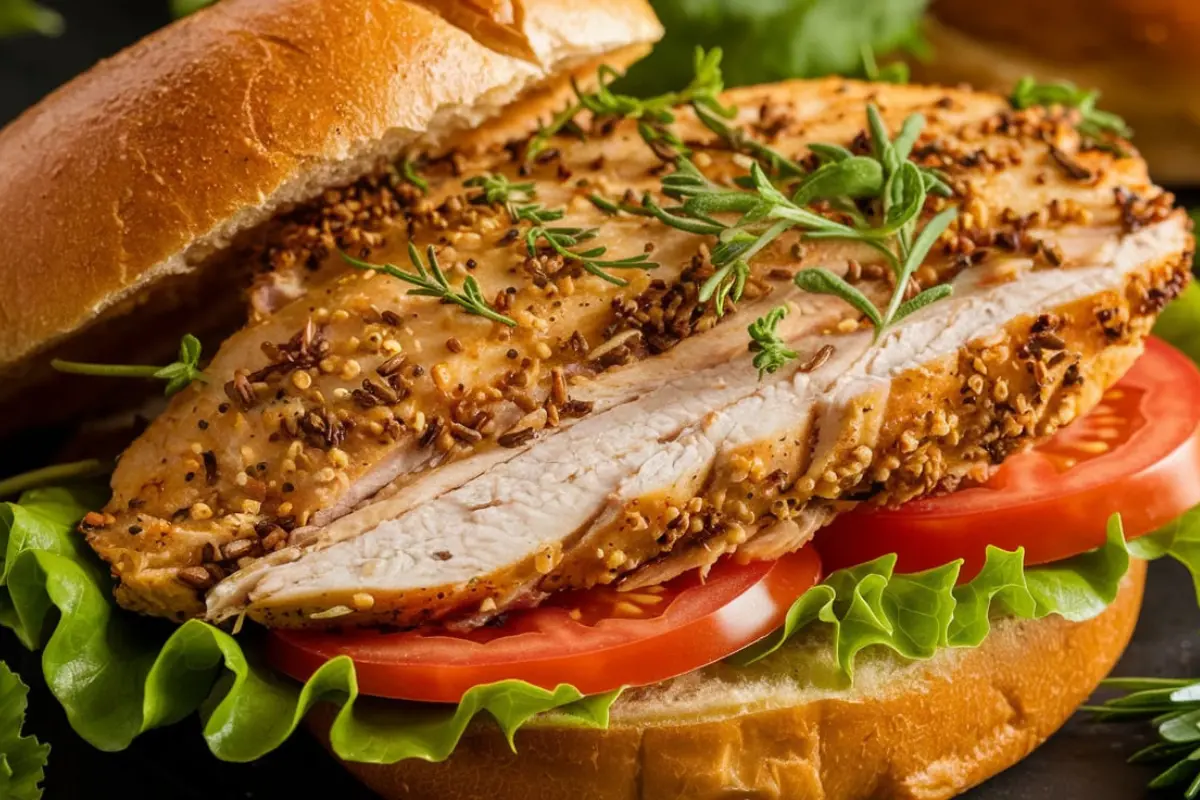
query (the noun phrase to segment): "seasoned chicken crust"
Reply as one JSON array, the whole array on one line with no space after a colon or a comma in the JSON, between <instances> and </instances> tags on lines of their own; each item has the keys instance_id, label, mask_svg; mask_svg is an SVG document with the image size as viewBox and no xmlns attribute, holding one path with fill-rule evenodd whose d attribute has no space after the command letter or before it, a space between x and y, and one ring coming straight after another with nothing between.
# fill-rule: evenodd
<instances>
[{"instance_id":1,"label":"seasoned chicken crust","mask_svg":"<svg viewBox=\"0 0 1200 800\"><path fill-rule=\"evenodd\" d=\"M159 616L225 618L244 612L269 625L412 625L433 619L474 622L561 589L616 582L629 587L657 582L736 550L748 558L773 558L801 546L816 528L854 501L898 503L977 475L1084 413L1135 359L1156 314L1185 284L1192 242L1185 217L1148 178L1141 159L1085 147L1063 110L1012 111L996 96L936 88L874 85L833 79L727 92L745 132L802 161L812 141L862 148L865 104L876 102L892 131L917 110L928 119L913 160L946 173L956 197L927 201L926 219L950 203L960 216L918 272L912 290L949 281L956 294L909 317L877 343L855 309L834 298L804 294L790 280L799 269L825 265L876 297L891 291L877 254L860 245L786 234L754 259L744 298L722 316L698 298L713 241L635 214L604 212L590 198L616 202L656 191L671 166L641 141L634 121L604 124L581 141L560 137L529 168L521 168L519 145L477 157L452 156L425 167L426 195L386 171L278 221L245 256L268 267L253 294L252 322L223 345L207 370L213 380L182 392L120 460L109 507L84 521L89 542L112 566L123 606ZM655 269L611 271L628 285L613 284L550 252L530 257L523 239L530 226L463 183L486 173L534 183L531 201L566 213L558 225L592 229L612 260L643 254ZM511 327L408 292L411 286L385 275L350 270L334 251L406 267L408 243L433 250L454 286L471 276ZM801 358L760 382L747 353L746 324L782 303L792 309L779 331ZM706 176L719 182L744 173L745 162L682 110L678 128Z\"/></svg>"}]
</instances>

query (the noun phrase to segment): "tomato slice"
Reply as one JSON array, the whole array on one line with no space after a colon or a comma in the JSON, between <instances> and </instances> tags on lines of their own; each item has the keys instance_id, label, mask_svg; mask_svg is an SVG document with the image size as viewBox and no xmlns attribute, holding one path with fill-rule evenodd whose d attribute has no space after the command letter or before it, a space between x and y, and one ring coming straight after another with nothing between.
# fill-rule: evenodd
<instances>
[{"instance_id":1,"label":"tomato slice","mask_svg":"<svg viewBox=\"0 0 1200 800\"><path fill-rule=\"evenodd\" d=\"M1108 517L1119 511L1128 538L1152 532L1200 502L1200 373L1189 359L1157 339L1148 340L1146 351L1125 377L1109 390L1094 410L1034 450L1008 458L985 485L906 504L896 510L861 508L842 516L818 535L815 544L828 571L858 564L888 553L897 553L897 570L918 571L965 558L961 579L969 579L982 565L988 544L1010 550L1024 546L1027 564L1051 563L1103 545Z\"/></svg>"},{"instance_id":2,"label":"tomato slice","mask_svg":"<svg viewBox=\"0 0 1200 800\"><path fill-rule=\"evenodd\" d=\"M354 659L360 689L366 694L389 698L436 702L457 702L470 687L507 679L520 679L547 689L566 682L586 694L662 681L713 663L761 638L780 626L792 602L820 579L820 559L810 547L773 562L738 564L727 559L716 564L705 581L692 572L661 586L624 593L607 588L557 595L546 606L509 613L501 624L458 635L440 628L391 633L363 632L272 631L268 652L273 665L302 681L332 657L344 654Z\"/></svg>"}]
</instances>

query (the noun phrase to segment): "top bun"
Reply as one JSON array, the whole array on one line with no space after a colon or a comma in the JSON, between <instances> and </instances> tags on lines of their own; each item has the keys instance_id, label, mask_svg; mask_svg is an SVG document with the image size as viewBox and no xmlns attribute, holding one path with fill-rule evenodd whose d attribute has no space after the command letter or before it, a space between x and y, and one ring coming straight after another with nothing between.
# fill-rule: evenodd
<instances>
[{"instance_id":1,"label":"top bun","mask_svg":"<svg viewBox=\"0 0 1200 800\"><path fill-rule=\"evenodd\" d=\"M1156 180L1179 183L1200 181L1200 87L1195 78L1200 72L1200 4L1192 0L1014 0L998 3L989 0L935 0L925 32L932 48L932 61L914 69L917 78L947 83L968 82L977 88L1009 92L1018 78L1030 74L1042 80L1068 79L1085 88L1097 88L1103 92L1102 108L1121 114L1136 131L1135 143L1148 162Z\"/></svg>"},{"instance_id":2,"label":"top bun","mask_svg":"<svg viewBox=\"0 0 1200 800\"><path fill-rule=\"evenodd\" d=\"M597 61L621 67L641 56L662 32L646 0L270 0L225 0L161 30L60 88L0 133L0 217L7 219L5 266L0 272L0 392L6 397L42 377L48 349L76 356L99 353L95 340L131 338L130 323L104 324L145 303L158 313L196 293L204 267L238 235L330 187L347 184L407 150L437 151L459 134L505 113L504 133L527 133L547 107L546 95L561 98L572 72L593 74ZM228 276L217 290L233 296Z\"/></svg>"}]
</instances>

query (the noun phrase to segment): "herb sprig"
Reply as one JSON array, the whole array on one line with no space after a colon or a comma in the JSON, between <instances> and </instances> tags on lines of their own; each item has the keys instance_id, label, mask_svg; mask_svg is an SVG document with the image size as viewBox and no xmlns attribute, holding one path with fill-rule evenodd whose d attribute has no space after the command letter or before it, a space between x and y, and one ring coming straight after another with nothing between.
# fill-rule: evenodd
<instances>
[{"instance_id":1,"label":"herb sprig","mask_svg":"<svg viewBox=\"0 0 1200 800\"><path fill-rule=\"evenodd\" d=\"M1084 708L1096 713L1099 721L1151 721L1161 740L1135 753L1129 760L1134 763L1174 762L1150 782L1149 788L1156 789L1187 783L1183 796L1189 800L1200 798L1200 682L1188 680L1126 678L1114 678L1104 682L1105 687L1122 690L1126 693L1100 705Z\"/></svg>"},{"instance_id":2,"label":"herb sprig","mask_svg":"<svg viewBox=\"0 0 1200 800\"><path fill-rule=\"evenodd\" d=\"M909 116L893 139L876 106L869 104L866 112L873 152L859 156L839 145L815 144L810 147L822 164L791 187L791 198L767 174L773 163L754 162L743 184L748 190L721 186L708 179L685 155L677 158L675 172L663 178L663 193L681 204L666 209L647 197L642 206L665 224L687 232L719 238L709 257L715 273L700 287L701 300L716 299L716 314L723 314L727 299L739 301L750 272L749 261L788 230L799 229L808 239L843 239L860 242L876 250L888 261L895 285L886 307L878 308L866 295L826 268L804 269L795 276L796 285L807 292L837 296L863 314L874 325L876 341L892 325L916 311L952 294L949 285L934 286L905 301L911 278L958 213L953 207L940 212L919 232L918 222L929 194L948 196L953 192L938 172L918 166L908 159L926 121L919 113ZM760 376L776 370L795 356L775 334L786 311L775 310L750 325L751 344ZM806 207L819 199L842 213L847 222L829 218ZM718 218L733 213L741 216L730 224ZM874 200L867 212L861 209L863 200Z\"/></svg>"},{"instance_id":3,"label":"herb sprig","mask_svg":"<svg viewBox=\"0 0 1200 800\"><path fill-rule=\"evenodd\" d=\"M193 334L186 334L181 338L178 360L165 366L141 365L111 365L55 359L51 361L52 368L63 373L110 377L128 377L166 380L165 395L169 397L184 389L195 381L208 382L209 378L199 367L201 355L201 343Z\"/></svg>"},{"instance_id":4,"label":"herb sprig","mask_svg":"<svg viewBox=\"0 0 1200 800\"><path fill-rule=\"evenodd\" d=\"M776 177L785 179L803 177L807 171L798 163L777 150L749 136L743 129L731 126L725 122L721 115L701 104L693 104L693 108L698 120L710 130L721 138L731 151L748 155L762 162L769 172Z\"/></svg>"},{"instance_id":5,"label":"herb sprig","mask_svg":"<svg viewBox=\"0 0 1200 800\"><path fill-rule=\"evenodd\" d=\"M748 330L751 341L750 350L755 353L752 365L758 370L760 379L766 374L772 374L788 362L798 357L798 353L788 348L777 332L779 324L789 313L788 306L778 306L750 324Z\"/></svg>"},{"instance_id":6,"label":"herb sprig","mask_svg":"<svg viewBox=\"0 0 1200 800\"><path fill-rule=\"evenodd\" d=\"M872 156L857 156L836 145L814 145L812 149L824 163L798 183L790 199L773 183L760 163L751 164L748 191L722 187L707 179L688 158L680 156L676 171L663 179L663 193L683 202L678 208L663 209L648 199L645 204L664 224L694 233L718 236L719 243L710 254L715 273L702 287L701 298L718 297L720 315L725 297L739 301L751 258L788 230L799 227L811 239L839 238L863 242L883 255L892 267L896 288L886 308L878 309L865 295L825 268L802 270L796 277L796 284L806 291L837 296L864 314L875 326L877 340L889 326L922 307L949 295L949 287L933 287L906 302L902 299L911 277L957 213L950 208L935 216L918 237L916 227L928 194L949 195L950 189L936 172L918 167L908 159L924 125L924 117L911 115L892 140L877 108L869 104L867 115L873 147ZM804 207L817 200L825 200L846 214L852 224L832 220ZM874 222L861 213L854 201L861 198L877 198L878 213ZM731 225L719 221L714 215L740 212L741 218Z\"/></svg>"},{"instance_id":7,"label":"herb sprig","mask_svg":"<svg viewBox=\"0 0 1200 800\"><path fill-rule=\"evenodd\" d=\"M648 143L663 141L675 148L683 146L666 127L675 121L674 108L691 103L728 118L735 112L721 104L718 97L725 87L720 66L722 52L719 47L708 51L698 47L694 54L694 78L684 89L648 98L641 98L614 92L610 85L623 75L611 66L602 65L597 72L598 86L594 92L586 93L573 81L576 101L556 115L530 139L525 152L526 161L532 160L545 149L550 139L574 123L575 118L586 109L599 119L635 119L640 121L639 130Z\"/></svg>"},{"instance_id":8,"label":"herb sprig","mask_svg":"<svg viewBox=\"0 0 1200 800\"><path fill-rule=\"evenodd\" d=\"M1010 96L1010 104L1017 109L1024 109L1035 106L1045 106L1058 105L1079 110L1081 119L1076 128L1082 136L1103 143L1109 134L1124 138L1132 137L1133 132L1120 116L1098 109L1096 105L1100 97L1099 90L1084 90L1067 81L1040 83L1029 75L1018 81Z\"/></svg>"},{"instance_id":9,"label":"herb sprig","mask_svg":"<svg viewBox=\"0 0 1200 800\"><path fill-rule=\"evenodd\" d=\"M416 272L407 272L392 264L377 265L353 257L343 252L342 257L348 264L357 269L383 273L417 287L408 291L410 295L433 297L459 306L468 312L511 327L517 327L516 321L502 314L489 305L483 295L479 285L473 276L466 276L461 292L454 290L440 267L433 245L426 250L427 266L417 249L410 241L408 248L409 258Z\"/></svg>"},{"instance_id":10,"label":"herb sprig","mask_svg":"<svg viewBox=\"0 0 1200 800\"><path fill-rule=\"evenodd\" d=\"M622 259L603 259L607 252L607 246L597 246L581 251L569 249L596 238L597 229L586 229L571 227L547 227L539 224L531 228L525 235L527 251L531 257L537 257L541 242L565 258L580 263L586 271L614 285L624 286L629 283L607 271L613 269L633 269L648 270L656 268L658 264L649 260L648 254L644 252Z\"/></svg>"},{"instance_id":11,"label":"herb sprig","mask_svg":"<svg viewBox=\"0 0 1200 800\"><path fill-rule=\"evenodd\" d=\"M409 183L419 190L423 194L428 194L429 190L429 184L418 172L416 162L406 158L400 164L397 173L401 179Z\"/></svg>"},{"instance_id":12,"label":"herb sprig","mask_svg":"<svg viewBox=\"0 0 1200 800\"><path fill-rule=\"evenodd\" d=\"M464 186L480 190L471 199L472 203L491 205L504 205L514 225L523 221L529 221L537 225L561 219L564 215L563 211L547 209L542 205L530 202L536 197L536 186L534 182L512 182L502 174L486 173L464 181Z\"/></svg>"},{"instance_id":13,"label":"herb sprig","mask_svg":"<svg viewBox=\"0 0 1200 800\"><path fill-rule=\"evenodd\" d=\"M470 199L473 203L491 205L506 205L510 203L522 203L532 201L536 194L535 182L512 182L505 175L497 173L485 173L465 180L463 185L468 188L473 188L481 190Z\"/></svg>"}]
</instances>

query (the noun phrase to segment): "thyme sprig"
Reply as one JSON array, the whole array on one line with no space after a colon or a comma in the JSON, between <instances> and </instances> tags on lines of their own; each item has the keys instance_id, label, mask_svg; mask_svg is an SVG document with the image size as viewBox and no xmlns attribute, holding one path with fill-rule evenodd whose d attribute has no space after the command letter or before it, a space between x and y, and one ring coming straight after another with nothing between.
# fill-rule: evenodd
<instances>
[{"instance_id":1,"label":"thyme sprig","mask_svg":"<svg viewBox=\"0 0 1200 800\"><path fill-rule=\"evenodd\" d=\"M662 179L663 193L681 204L666 208L647 197L642 205L663 223L687 232L718 237L718 242L709 255L715 272L701 287L701 299L716 298L718 315L723 313L726 299L740 300L752 259L787 231L798 228L809 239L844 239L863 243L884 256L892 272L895 287L885 308L878 308L866 295L826 268L800 270L794 281L804 291L837 296L871 320L877 341L889 327L919 309L950 295L950 286L934 286L905 301L911 278L958 212L952 208L942 211L918 232L919 220L929 194L950 195L951 189L936 172L919 167L908 159L926 121L917 113L907 118L893 139L875 105L867 107L868 128L872 145L871 155L857 156L839 145L812 145L822 165L796 184L790 198L771 179L764 164L753 162L745 184L750 189L724 187L710 180L684 155L677 158L675 171ZM778 369L788 359L786 346L772 338L782 314L768 315L752 323L750 333L762 374ZM843 219L832 219L807 207L818 199L841 211ZM741 215L733 223L722 221L730 214Z\"/></svg>"},{"instance_id":2,"label":"thyme sprig","mask_svg":"<svg viewBox=\"0 0 1200 800\"><path fill-rule=\"evenodd\" d=\"M711 131L721 138L731 151L748 155L762 162L770 174L782 179L802 177L808 172L798 163L772 147L749 136L743 129L726 124L722 116L702 104L695 103L693 108L698 120Z\"/></svg>"},{"instance_id":3,"label":"thyme sprig","mask_svg":"<svg viewBox=\"0 0 1200 800\"><path fill-rule=\"evenodd\" d=\"M516 321L502 314L489 305L485 299L478 283L473 276L466 276L461 292L454 290L440 267L433 245L428 247L426 253L427 265L422 260L418 249L410 242L408 246L409 258L416 272L407 272L392 264L377 265L353 257L343 252L342 257L349 265L357 269L383 273L417 287L408 291L410 295L433 297L459 306L469 313L483 317L510 327L517 327Z\"/></svg>"},{"instance_id":4,"label":"thyme sprig","mask_svg":"<svg viewBox=\"0 0 1200 800\"><path fill-rule=\"evenodd\" d=\"M514 225L526 220L539 225L560 219L565 215L562 211L546 209L543 205L530 203L536 196L536 186L534 182L512 182L502 174L486 173L464 181L464 186L480 190L471 197L469 202L485 205L504 205Z\"/></svg>"},{"instance_id":5,"label":"thyme sprig","mask_svg":"<svg viewBox=\"0 0 1200 800\"><path fill-rule=\"evenodd\" d=\"M1099 90L1084 90L1067 81L1041 83L1029 75L1018 81L1010 96L1010 104L1017 109L1024 109L1035 106L1045 106L1058 105L1079 110L1081 120L1075 127L1081 135L1096 142L1106 143L1109 134L1128 139L1134 133L1120 116L1098 109L1096 105L1100 97Z\"/></svg>"},{"instance_id":6,"label":"thyme sprig","mask_svg":"<svg viewBox=\"0 0 1200 800\"><path fill-rule=\"evenodd\" d=\"M535 182L511 182L506 175L498 173L485 173L474 177L463 182L464 187L478 189L476 194L469 199L472 203L484 205L507 205L511 203L526 203L532 201L536 195Z\"/></svg>"},{"instance_id":7,"label":"thyme sprig","mask_svg":"<svg viewBox=\"0 0 1200 800\"><path fill-rule=\"evenodd\" d=\"M143 365L116 365L79 362L56 359L51 361L52 368L63 373L97 376L147 378L167 381L164 394L169 397L181 391L195 381L208 382L209 378L199 367L201 355L201 343L193 334L186 334L181 338L178 360L165 366Z\"/></svg>"},{"instance_id":8,"label":"thyme sprig","mask_svg":"<svg viewBox=\"0 0 1200 800\"><path fill-rule=\"evenodd\" d=\"M597 246L581 251L569 249L596 238L598 230L569 227L547 227L535 224L525 235L527 251L532 258L537 256L542 243L566 259L577 262L588 272L616 286L625 286L629 283L607 271L613 269L633 269L648 270L656 268L658 264L649 260L648 254L644 252L622 259L603 259L607 252L607 246Z\"/></svg>"},{"instance_id":9,"label":"thyme sprig","mask_svg":"<svg viewBox=\"0 0 1200 800\"><path fill-rule=\"evenodd\" d=\"M772 374L788 362L798 357L798 353L788 348L777 332L779 324L789 312L788 306L778 306L750 324L748 330L751 341L750 350L754 352L753 365L758 371L760 380L765 374Z\"/></svg>"},{"instance_id":10,"label":"thyme sprig","mask_svg":"<svg viewBox=\"0 0 1200 800\"><path fill-rule=\"evenodd\" d=\"M1099 721L1151 721L1161 739L1134 754L1128 761L1136 763L1171 762L1169 766L1149 783L1149 788L1156 789L1187 783L1183 796L1189 800L1200 798L1200 682L1190 680L1125 678L1115 678L1104 681L1105 687L1123 690L1125 694L1108 700L1101 705L1084 708L1097 713Z\"/></svg>"},{"instance_id":11,"label":"thyme sprig","mask_svg":"<svg viewBox=\"0 0 1200 800\"><path fill-rule=\"evenodd\" d=\"M548 209L538 203L522 206L510 206L509 210L514 224L527 220L535 225L543 225L549 222L561 220L566 214L561 210L555 209Z\"/></svg>"},{"instance_id":12,"label":"thyme sprig","mask_svg":"<svg viewBox=\"0 0 1200 800\"><path fill-rule=\"evenodd\" d=\"M594 92L586 93L573 81L575 102L556 115L530 139L525 152L526 161L532 160L545 149L550 139L574 123L577 116L585 110L589 111L598 119L636 119L640 121L639 130L648 143L660 141L676 148L683 145L666 127L675 121L674 108L691 103L725 117L731 117L735 111L722 105L718 97L725 87L720 66L722 52L719 47L708 51L698 47L694 56L694 78L684 89L649 98L640 98L615 92L610 87L623 74L608 65L602 65L597 72L598 85Z\"/></svg>"},{"instance_id":13,"label":"thyme sprig","mask_svg":"<svg viewBox=\"0 0 1200 800\"><path fill-rule=\"evenodd\" d=\"M618 201L610 200L597 193L592 193L586 197L594 206L604 213L613 216L623 213L627 213L635 216L654 217L653 213L644 206L633 204L624 200Z\"/></svg>"}]
</instances>

